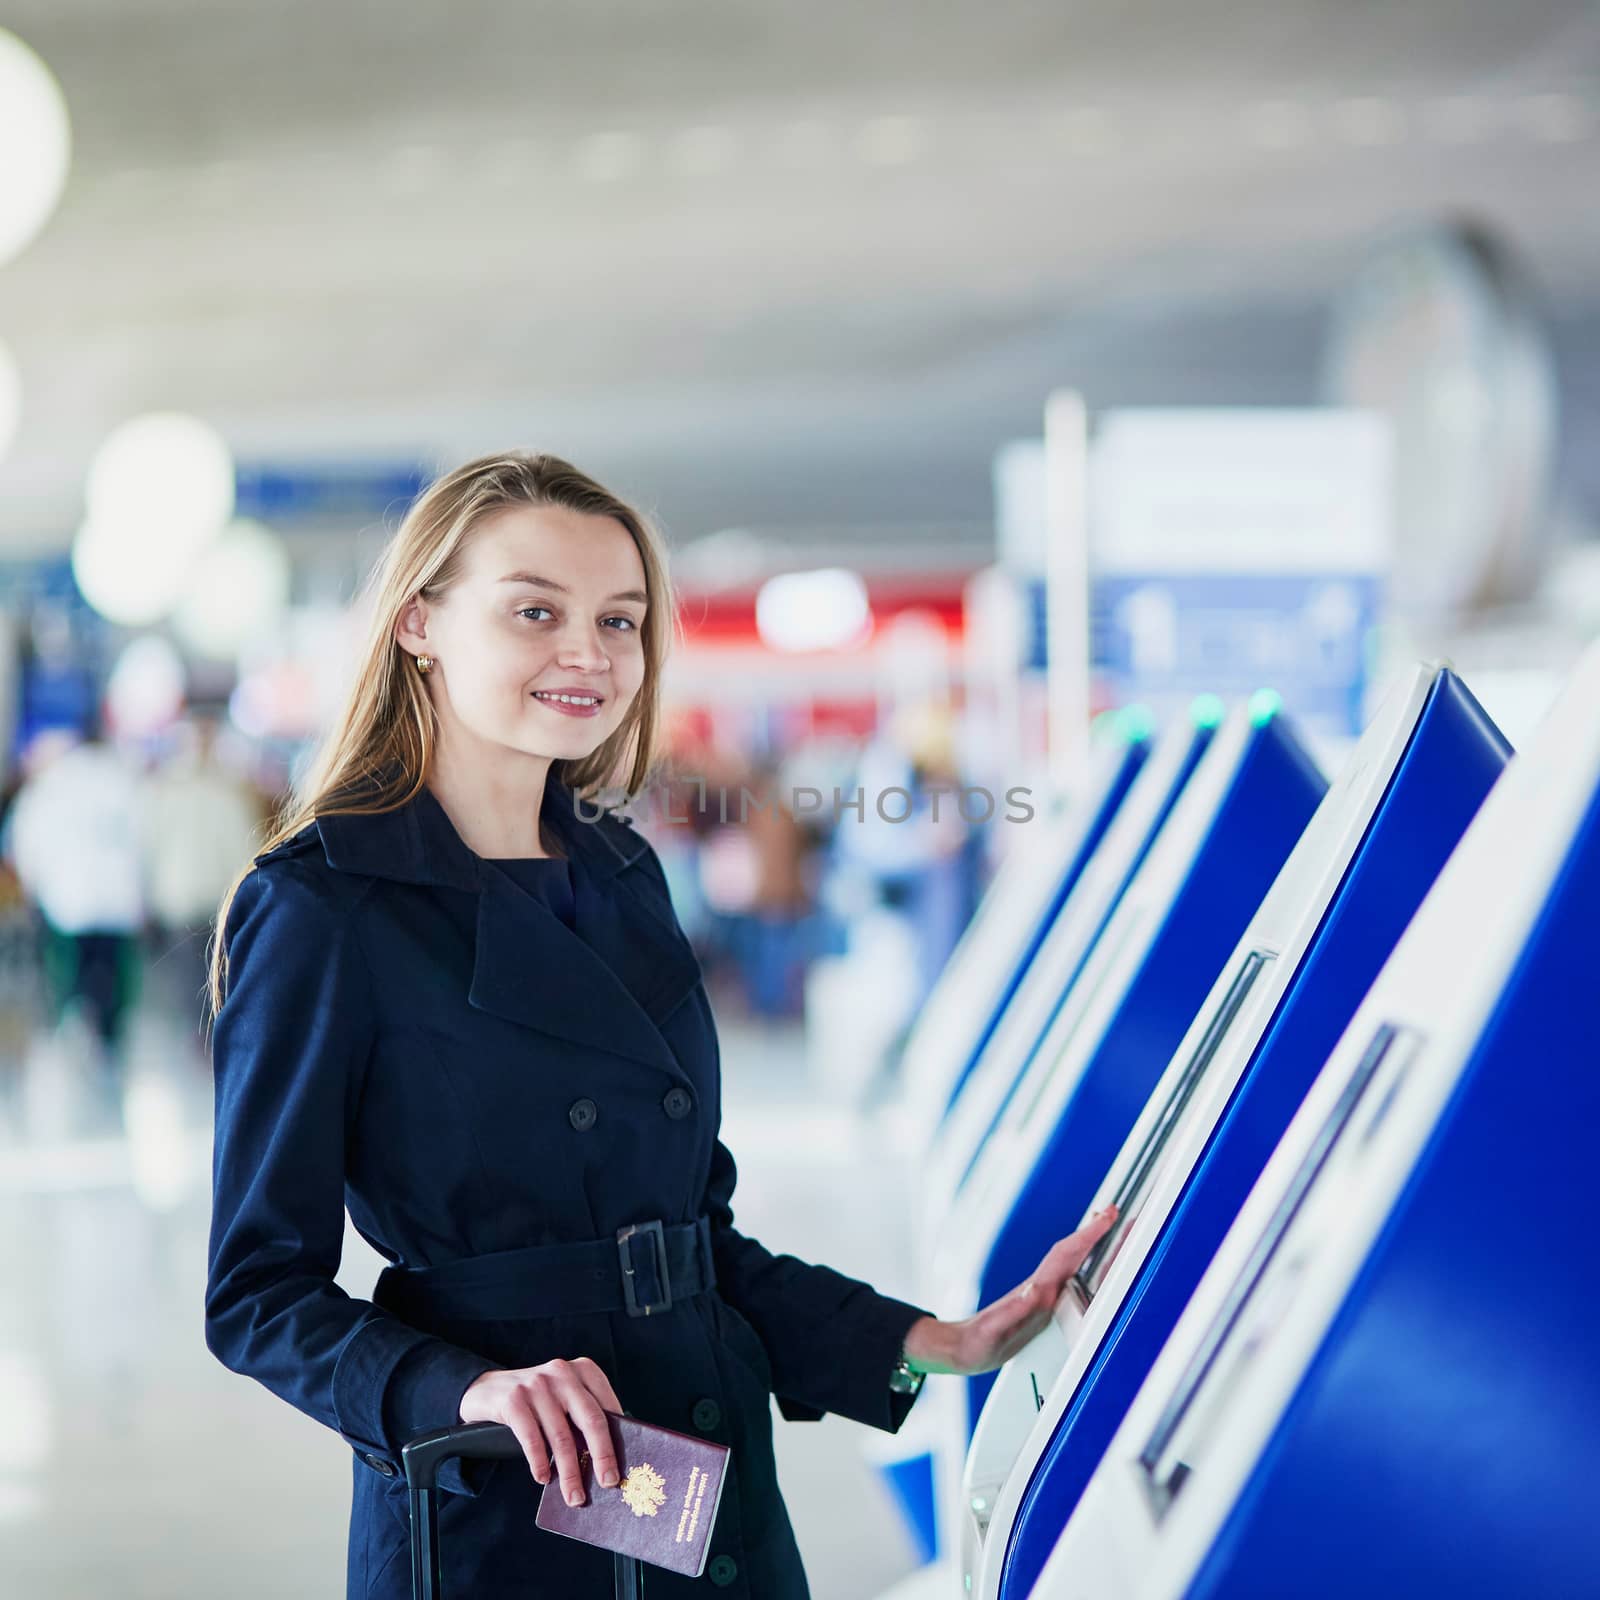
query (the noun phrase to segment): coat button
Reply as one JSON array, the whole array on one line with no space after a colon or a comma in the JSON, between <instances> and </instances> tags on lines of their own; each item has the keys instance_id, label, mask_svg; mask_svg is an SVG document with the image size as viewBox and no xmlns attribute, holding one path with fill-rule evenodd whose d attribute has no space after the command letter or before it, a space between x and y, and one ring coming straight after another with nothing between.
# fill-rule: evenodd
<instances>
[{"instance_id":1,"label":"coat button","mask_svg":"<svg viewBox=\"0 0 1600 1600\"><path fill-rule=\"evenodd\" d=\"M722 1419L721 1407L714 1399L702 1398L696 1402L692 1409L691 1418L694 1428L703 1433L709 1433L718 1427Z\"/></svg>"},{"instance_id":2,"label":"coat button","mask_svg":"<svg viewBox=\"0 0 1600 1600\"><path fill-rule=\"evenodd\" d=\"M681 1120L689 1114L693 1107L693 1100L688 1091L681 1087L673 1087L664 1097L662 1103L666 1115L673 1120Z\"/></svg>"},{"instance_id":3,"label":"coat button","mask_svg":"<svg viewBox=\"0 0 1600 1600\"><path fill-rule=\"evenodd\" d=\"M589 1131L596 1123L598 1116L597 1106L593 1100L585 1097L574 1102L569 1110L569 1121L574 1129L579 1132Z\"/></svg>"},{"instance_id":4,"label":"coat button","mask_svg":"<svg viewBox=\"0 0 1600 1600\"><path fill-rule=\"evenodd\" d=\"M396 1477L397 1470L392 1463L372 1453L367 1453L363 1457L366 1463L386 1477Z\"/></svg>"},{"instance_id":5,"label":"coat button","mask_svg":"<svg viewBox=\"0 0 1600 1600\"><path fill-rule=\"evenodd\" d=\"M737 1563L729 1556L720 1554L709 1563L706 1575L714 1586L725 1589L734 1583L738 1575Z\"/></svg>"}]
</instances>

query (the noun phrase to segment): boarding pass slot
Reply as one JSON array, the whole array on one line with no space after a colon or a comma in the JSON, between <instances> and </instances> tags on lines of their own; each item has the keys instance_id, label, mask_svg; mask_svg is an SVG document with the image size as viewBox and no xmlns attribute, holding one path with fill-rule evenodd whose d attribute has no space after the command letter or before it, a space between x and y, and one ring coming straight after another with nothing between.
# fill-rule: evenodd
<instances>
[{"instance_id":1,"label":"boarding pass slot","mask_svg":"<svg viewBox=\"0 0 1600 1600\"><path fill-rule=\"evenodd\" d=\"M1208 1329L1138 1458L1138 1473L1155 1519L1163 1518L1193 1473L1202 1469L1207 1450L1222 1418L1292 1305L1323 1240L1338 1227L1344 1185L1338 1180L1355 1173L1367 1152L1370 1135L1392 1106L1400 1081L1421 1043L1421 1034L1385 1024L1360 1059Z\"/></svg>"},{"instance_id":2,"label":"boarding pass slot","mask_svg":"<svg viewBox=\"0 0 1600 1600\"><path fill-rule=\"evenodd\" d=\"M1162 1108L1116 1186L1111 1199L1119 1211L1114 1225L1097 1243L1070 1282L1079 1304L1086 1309L1099 1289L1146 1196L1154 1176L1200 1086L1262 972L1274 958L1269 952L1254 950L1246 956L1224 994L1191 1057L1171 1089Z\"/></svg>"}]
</instances>

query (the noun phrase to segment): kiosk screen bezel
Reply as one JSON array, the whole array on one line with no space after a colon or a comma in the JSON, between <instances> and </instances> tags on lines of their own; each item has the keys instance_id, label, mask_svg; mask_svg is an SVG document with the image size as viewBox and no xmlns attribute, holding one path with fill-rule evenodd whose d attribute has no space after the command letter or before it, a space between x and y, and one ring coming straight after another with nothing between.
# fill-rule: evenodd
<instances>
[{"instance_id":1,"label":"kiosk screen bezel","mask_svg":"<svg viewBox=\"0 0 1600 1600\"><path fill-rule=\"evenodd\" d=\"M1137 1207L1186 1111L1258 979L1274 957L1274 953L1256 948L1246 955L1183 1070L1113 1193L1112 1201L1118 1208L1118 1219L1093 1249L1070 1281L1080 1305L1086 1309L1098 1291L1125 1234L1137 1214Z\"/></svg>"}]
</instances>

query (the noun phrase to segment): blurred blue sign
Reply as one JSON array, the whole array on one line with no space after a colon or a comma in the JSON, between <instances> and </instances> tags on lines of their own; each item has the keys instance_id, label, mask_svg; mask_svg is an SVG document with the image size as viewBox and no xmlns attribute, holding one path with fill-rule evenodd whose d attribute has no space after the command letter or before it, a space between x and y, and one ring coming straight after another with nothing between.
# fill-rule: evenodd
<instances>
[{"instance_id":1,"label":"blurred blue sign","mask_svg":"<svg viewBox=\"0 0 1600 1600\"><path fill-rule=\"evenodd\" d=\"M1048 658L1048 588L1045 578L1026 579L1023 585L1023 603L1024 636L1019 653L1019 663L1022 669L1042 673L1046 670Z\"/></svg>"},{"instance_id":2,"label":"blurred blue sign","mask_svg":"<svg viewBox=\"0 0 1600 1600\"><path fill-rule=\"evenodd\" d=\"M1159 714L1174 712L1200 693L1232 700L1271 690L1301 722L1336 738L1357 734L1363 726L1371 636L1379 616L1388 561L1391 496L1389 433L1382 418L1360 411L1316 408L1111 412L1096 432L1090 463L1090 651L1098 704L1146 703Z\"/></svg>"},{"instance_id":3,"label":"blurred blue sign","mask_svg":"<svg viewBox=\"0 0 1600 1600\"><path fill-rule=\"evenodd\" d=\"M238 516L254 518L280 526L300 522L402 515L434 475L416 464L288 464L252 465L240 463L236 475L236 508Z\"/></svg>"},{"instance_id":4,"label":"blurred blue sign","mask_svg":"<svg viewBox=\"0 0 1600 1600\"><path fill-rule=\"evenodd\" d=\"M1168 710L1206 692L1232 702L1264 689L1274 691L1299 719L1335 734L1358 734L1364 724L1368 639L1378 619L1381 589L1377 576L1340 573L1283 575L1147 573L1097 579L1091 590L1091 656L1103 699L1118 706L1138 701Z\"/></svg>"}]
</instances>

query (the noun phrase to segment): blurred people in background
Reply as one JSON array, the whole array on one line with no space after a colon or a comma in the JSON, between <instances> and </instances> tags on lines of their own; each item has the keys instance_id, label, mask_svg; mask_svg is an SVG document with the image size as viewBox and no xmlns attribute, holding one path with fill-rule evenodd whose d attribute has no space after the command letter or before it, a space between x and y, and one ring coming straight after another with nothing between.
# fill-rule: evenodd
<instances>
[{"instance_id":1,"label":"blurred people in background","mask_svg":"<svg viewBox=\"0 0 1600 1600\"><path fill-rule=\"evenodd\" d=\"M960 791L963 778L956 755L952 719L945 707L929 707L910 715L900 732L910 756L910 785L915 816L926 818L927 857L910 887L909 913L917 931L919 956L917 1009L925 1002L976 910L982 870L981 837L962 809Z\"/></svg>"},{"instance_id":2,"label":"blurred people in background","mask_svg":"<svg viewBox=\"0 0 1600 1600\"><path fill-rule=\"evenodd\" d=\"M702 846L716 825L715 803L707 804L708 774L720 769L709 735L689 718L679 716L667 735L666 753L644 796L648 836L660 860L680 923L710 981L725 958L722 921L707 898L701 867Z\"/></svg>"},{"instance_id":3,"label":"blurred people in background","mask_svg":"<svg viewBox=\"0 0 1600 1600\"><path fill-rule=\"evenodd\" d=\"M35 914L12 861L0 858L0 1067L4 1068L6 1093L10 1093L11 1072L23 1063L36 1017L38 998L38 938ZM8 837L10 816L23 781L20 771L12 770L0 788L0 838Z\"/></svg>"},{"instance_id":4,"label":"blurred people in background","mask_svg":"<svg viewBox=\"0 0 1600 1600\"><path fill-rule=\"evenodd\" d=\"M792 810L780 763L775 757L749 762L722 753L709 743L681 748L654 799L661 821L651 833L671 879L674 869L688 882L685 900L692 913L685 925L708 977L726 975L745 1010L764 1019L800 1016L813 903L807 863L813 841Z\"/></svg>"},{"instance_id":5,"label":"blurred people in background","mask_svg":"<svg viewBox=\"0 0 1600 1600\"><path fill-rule=\"evenodd\" d=\"M5 850L39 917L42 968L52 1023L59 1024L71 1011L81 1011L102 1049L102 1065L110 1069L119 1063L126 1019L137 995L140 978L138 935L144 916L137 774L101 737L97 725L80 734L58 729L37 736L24 758L25 780L7 820Z\"/></svg>"},{"instance_id":6,"label":"blurred people in background","mask_svg":"<svg viewBox=\"0 0 1600 1600\"><path fill-rule=\"evenodd\" d=\"M864 799L860 816L842 814L834 842L835 859L842 871L864 873L874 885L879 904L901 920L913 947L915 971L903 1024L907 1025L925 1001L966 926L974 908L979 876L979 840L959 804L960 777L948 712L934 705L900 711L864 748L855 779Z\"/></svg>"},{"instance_id":7,"label":"blurred people in background","mask_svg":"<svg viewBox=\"0 0 1600 1600\"><path fill-rule=\"evenodd\" d=\"M264 817L255 790L218 760L217 739L221 726L214 715L195 714L179 727L179 745L171 760L151 773L144 782L140 840L152 938L157 952L152 976L159 974L180 1014L200 1025L210 924L240 862L249 859Z\"/></svg>"},{"instance_id":8,"label":"blurred people in background","mask_svg":"<svg viewBox=\"0 0 1600 1600\"><path fill-rule=\"evenodd\" d=\"M738 791L747 769L740 759L709 744L698 751L695 767L680 766L680 777L667 796L673 818L687 818L688 822L674 821L662 832L691 832L696 839L695 872L698 902L702 908L702 964L713 970L719 985L731 985L737 1003L748 1004L750 1000L744 969L744 928L753 908L759 871L751 838L738 819Z\"/></svg>"},{"instance_id":9,"label":"blurred people in background","mask_svg":"<svg viewBox=\"0 0 1600 1600\"><path fill-rule=\"evenodd\" d=\"M787 801L778 761L758 763L744 783L751 796L741 813L755 871L748 908L739 930L741 966L748 1002L755 1015L772 1018L799 1016L802 1006L805 959L804 931L812 900L805 872L808 838ZM729 805L739 815L736 796Z\"/></svg>"}]
</instances>

